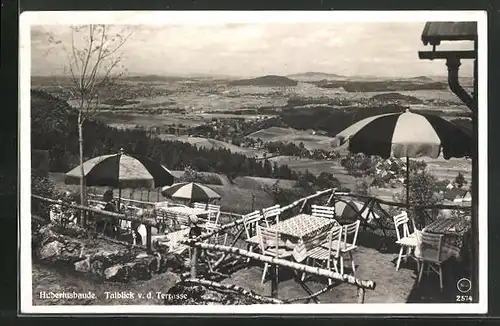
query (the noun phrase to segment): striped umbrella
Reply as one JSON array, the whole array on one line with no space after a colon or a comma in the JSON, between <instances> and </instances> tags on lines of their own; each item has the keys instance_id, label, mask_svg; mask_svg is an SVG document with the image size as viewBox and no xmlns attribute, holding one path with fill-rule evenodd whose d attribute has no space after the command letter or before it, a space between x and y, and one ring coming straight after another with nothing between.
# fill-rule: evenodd
<instances>
[{"instance_id":1,"label":"striped umbrella","mask_svg":"<svg viewBox=\"0 0 500 326\"><path fill-rule=\"evenodd\" d=\"M364 206L364 204L360 202L349 199L344 201L340 200L335 202L335 214L340 217L340 220L351 220L357 216ZM377 214L367 208L360 215L361 218L366 220L369 222L374 219L378 219L379 217Z\"/></svg>"},{"instance_id":2,"label":"striped umbrella","mask_svg":"<svg viewBox=\"0 0 500 326\"><path fill-rule=\"evenodd\" d=\"M164 187L161 192L165 197L171 197L171 198L187 200L192 201L200 201L205 202L209 201L213 199L219 199L220 195L210 188L204 185L198 183L190 182L185 182L181 183L177 183L170 186Z\"/></svg>"},{"instance_id":3,"label":"striped umbrella","mask_svg":"<svg viewBox=\"0 0 500 326\"><path fill-rule=\"evenodd\" d=\"M369 155L377 155L384 158L395 157L406 157L407 205L409 204L409 157L415 158L424 157L438 158L442 154L445 159L468 156L472 154L472 137L456 124L436 115L414 113L408 110L404 112L379 115L367 118L357 122L341 132L337 136L343 144L348 141L348 150L354 153L363 153Z\"/></svg>"},{"instance_id":4,"label":"striped umbrella","mask_svg":"<svg viewBox=\"0 0 500 326\"><path fill-rule=\"evenodd\" d=\"M172 184L174 179L170 171L160 164L146 157L125 154L122 148L119 153L115 154L99 156L83 162L84 177L87 186L109 186L119 189L119 200L120 200L122 188L135 188L140 187L153 188ZM81 167L77 166L65 175L65 184L79 184L81 176Z\"/></svg>"}]
</instances>

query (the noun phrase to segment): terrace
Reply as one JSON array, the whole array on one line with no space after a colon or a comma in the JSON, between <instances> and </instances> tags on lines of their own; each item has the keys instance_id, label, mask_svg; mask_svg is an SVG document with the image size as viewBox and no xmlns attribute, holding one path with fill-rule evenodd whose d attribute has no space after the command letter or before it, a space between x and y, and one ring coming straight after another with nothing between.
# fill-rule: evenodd
<instances>
[{"instance_id":1,"label":"terrace","mask_svg":"<svg viewBox=\"0 0 500 326\"><path fill-rule=\"evenodd\" d=\"M447 233L451 229L459 243L454 248L458 253L443 263L443 290L441 291L437 274L424 275L419 284L417 264L413 259L402 260L398 270L398 253L400 248L393 217L405 209L403 204L326 189L296 201L286 206L273 206L242 215L197 207L191 208L179 205L122 199L127 208L123 214L109 213L94 206L100 202L94 199L92 207L83 207L33 195L33 201L45 205L59 205L119 219L122 226L131 221L145 225L146 239L140 244L131 244L131 238L113 238L101 233L97 238L121 247L126 251L142 252L141 259L164 257L158 261L172 262L172 255L182 264L173 270L181 279L170 288L171 293L198 293L192 301L182 302L164 302L164 304L205 304L212 299L221 304L232 298L240 298L243 303L393 303L430 302L455 302L456 284L461 278L470 278L469 257L467 237L470 211L468 206L441 205L430 207L413 207L409 211L408 229L428 230L431 225L438 225L439 232ZM307 258L318 246L318 240L336 226L356 225L355 248L352 253L355 268L346 260L344 269L315 265ZM263 237L252 228L278 230L279 237L288 235L293 221L299 221L298 232L306 249L301 251L296 242L291 245L293 253L286 257L279 257L268 254L269 244L262 252L255 240ZM195 224L182 214L183 210L197 210L201 223ZM159 264L142 282L150 282L166 271ZM102 266L107 270L103 274L106 279L110 269L119 270L122 264ZM138 206L149 207L146 211L153 214L137 214ZM129 282L136 278L135 273L129 272L125 281ZM345 207L353 207L352 214L345 214ZM127 262L133 269L137 259L129 258L133 263ZM448 231L444 231L443 221L449 223ZM264 264L268 265L268 272L263 276ZM124 228L122 235L132 230ZM442 214L451 211L457 212L450 215ZM211 223L215 223L215 227L207 227ZM81 261L87 256L80 254ZM323 227L314 228L314 223ZM38 253L44 248L37 248ZM167 209L160 208L164 204Z\"/></svg>"}]
</instances>

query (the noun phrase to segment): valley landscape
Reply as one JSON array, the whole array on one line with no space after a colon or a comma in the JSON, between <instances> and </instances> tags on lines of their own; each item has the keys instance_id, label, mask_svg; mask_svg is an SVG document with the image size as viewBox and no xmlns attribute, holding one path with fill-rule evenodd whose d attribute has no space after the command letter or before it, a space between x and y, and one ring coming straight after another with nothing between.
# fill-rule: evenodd
<instances>
[{"instance_id":1,"label":"valley landscape","mask_svg":"<svg viewBox=\"0 0 500 326\"><path fill-rule=\"evenodd\" d=\"M356 178L348 174L339 162L348 153L346 146L339 146L334 135L361 118L376 114L402 111L410 109L416 112L438 114L463 123L469 129L468 110L448 88L445 77L386 78L366 77L349 77L326 73L308 72L288 76L263 76L254 78L220 77L178 77L153 75L125 76L103 91L99 111L94 119L114 128L125 130L142 130L162 140L184 142L199 148L224 150L256 159L267 159L279 165L286 165L295 171L308 172L317 175L323 172L331 173L345 187L352 189L356 186ZM420 158L428 163L428 168L439 179L453 180L460 171L470 182L470 159L436 159ZM45 91L72 104L76 101L64 91L64 84L70 81L62 77L32 77L32 89ZM302 155L287 155L286 151L270 153L266 145L275 143L293 144L310 152L321 151L324 157L309 157ZM467 88L472 86L471 78L464 78L462 82ZM326 154L332 152L338 153L336 158L329 158Z\"/></svg>"}]
</instances>

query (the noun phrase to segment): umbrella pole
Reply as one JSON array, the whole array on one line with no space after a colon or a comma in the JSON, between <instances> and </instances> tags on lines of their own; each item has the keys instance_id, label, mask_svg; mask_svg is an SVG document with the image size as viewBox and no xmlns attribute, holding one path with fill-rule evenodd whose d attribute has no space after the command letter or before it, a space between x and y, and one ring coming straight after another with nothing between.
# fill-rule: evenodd
<instances>
[{"instance_id":1,"label":"umbrella pole","mask_svg":"<svg viewBox=\"0 0 500 326\"><path fill-rule=\"evenodd\" d=\"M121 208L120 210L121 204L121 186L119 186L119 190L118 201L118 206L117 208L119 212L121 212Z\"/></svg>"},{"instance_id":2,"label":"umbrella pole","mask_svg":"<svg viewBox=\"0 0 500 326\"><path fill-rule=\"evenodd\" d=\"M409 173L410 167L409 160L409 156L406 156L406 193L406 204L408 211L409 209L409 197L410 199L409 192L410 191L409 184Z\"/></svg>"},{"instance_id":3,"label":"umbrella pole","mask_svg":"<svg viewBox=\"0 0 500 326\"><path fill-rule=\"evenodd\" d=\"M406 156L406 199L407 213L409 213L410 207L410 182L409 184L410 178L409 179L410 171L410 165L409 156ZM413 225L413 229L416 230L415 217L413 214L409 214L411 218L411 221Z\"/></svg>"}]
</instances>

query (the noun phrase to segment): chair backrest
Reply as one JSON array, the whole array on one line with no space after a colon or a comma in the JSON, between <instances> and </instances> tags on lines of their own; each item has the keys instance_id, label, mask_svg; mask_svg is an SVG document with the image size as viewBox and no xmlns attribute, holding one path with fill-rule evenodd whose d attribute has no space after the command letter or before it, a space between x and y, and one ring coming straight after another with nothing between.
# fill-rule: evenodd
<instances>
[{"instance_id":1,"label":"chair backrest","mask_svg":"<svg viewBox=\"0 0 500 326\"><path fill-rule=\"evenodd\" d=\"M262 211L263 217L267 227L271 225L279 222L279 217L281 213L280 205L276 205L262 209Z\"/></svg>"},{"instance_id":2,"label":"chair backrest","mask_svg":"<svg viewBox=\"0 0 500 326\"><path fill-rule=\"evenodd\" d=\"M196 202L194 203L193 204L193 208L198 209L205 210L207 209L207 205L209 204L206 203Z\"/></svg>"},{"instance_id":3,"label":"chair backrest","mask_svg":"<svg viewBox=\"0 0 500 326\"><path fill-rule=\"evenodd\" d=\"M208 204L207 206L207 210L212 211L220 212L221 208L221 206L220 205Z\"/></svg>"},{"instance_id":4,"label":"chair backrest","mask_svg":"<svg viewBox=\"0 0 500 326\"><path fill-rule=\"evenodd\" d=\"M208 215L207 216L207 221L211 223L218 224L219 224L220 211L209 211Z\"/></svg>"},{"instance_id":5,"label":"chair backrest","mask_svg":"<svg viewBox=\"0 0 500 326\"><path fill-rule=\"evenodd\" d=\"M334 226L332 227L324 228L310 232L302 237L302 241L307 250L310 250L330 240L330 236L332 232L336 228L340 229L339 234L340 234L337 240L341 240L340 236L342 233L342 226L335 221Z\"/></svg>"},{"instance_id":6,"label":"chair backrest","mask_svg":"<svg viewBox=\"0 0 500 326\"><path fill-rule=\"evenodd\" d=\"M183 226L186 226L190 224L190 220L189 215L185 214L182 214L169 211L161 210L155 210L156 214L156 221L159 222L165 223L170 221L176 229L178 229Z\"/></svg>"},{"instance_id":7,"label":"chair backrest","mask_svg":"<svg viewBox=\"0 0 500 326\"><path fill-rule=\"evenodd\" d=\"M441 254L442 240L443 234L437 234L429 233L419 230L415 230L417 238L417 245L415 251L415 255L416 257L424 260L437 262L441 262Z\"/></svg>"},{"instance_id":8,"label":"chair backrest","mask_svg":"<svg viewBox=\"0 0 500 326\"><path fill-rule=\"evenodd\" d=\"M360 220L358 220L354 222L343 226L344 233L343 238L343 242L345 243L346 247L347 248L351 247L356 246L358 233L360 224Z\"/></svg>"},{"instance_id":9,"label":"chair backrest","mask_svg":"<svg viewBox=\"0 0 500 326\"><path fill-rule=\"evenodd\" d=\"M248 240L249 239L253 236L253 232L258 224L263 218L263 216L259 210L250 213L243 216L243 224L245 229L245 233Z\"/></svg>"},{"instance_id":10,"label":"chair backrest","mask_svg":"<svg viewBox=\"0 0 500 326\"><path fill-rule=\"evenodd\" d=\"M339 225L335 225L331 230L329 233L328 238L329 257L335 256L337 259L340 255L340 245L342 241L343 227Z\"/></svg>"},{"instance_id":11,"label":"chair backrest","mask_svg":"<svg viewBox=\"0 0 500 326\"><path fill-rule=\"evenodd\" d=\"M406 211L403 212L393 217L397 238L399 240L410 235L409 230L408 224L409 220L408 215Z\"/></svg>"},{"instance_id":12,"label":"chair backrest","mask_svg":"<svg viewBox=\"0 0 500 326\"><path fill-rule=\"evenodd\" d=\"M280 238L279 232L257 225L257 234L261 251L265 255L278 257L278 251L279 247L285 245Z\"/></svg>"},{"instance_id":13,"label":"chair backrest","mask_svg":"<svg viewBox=\"0 0 500 326\"><path fill-rule=\"evenodd\" d=\"M225 245L225 241L226 235L222 232L217 235L215 235L205 240L205 242L212 244L214 244ZM220 229L220 225L215 224L215 223L208 222L204 224L204 228L205 228L207 232L218 231L216 230Z\"/></svg>"},{"instance_id":14,"label":"chair backrest","mask_svg":"<svg viewBox=\"0 0 500 326\"><path fill-rule=\"evenodd\" d=\"M209 212L208 217L208 221L217 224L219 224L219 218L221 213L219 205L214 205L208 204L207 208L206 208Z\"/></svg>"},{"instance_id":15,"label":"chair backrest","mask_svg":"<svg viewBox=\"0 0 500 326\"><path fill-rule=\"evenodd\" d=\"M335 208L333 207L323 206L317 205L313 205L311 206L312 210L312 215L314 216L327 218L332 219L336 218L335 217Z\"/></svg>"}]
</instances>

